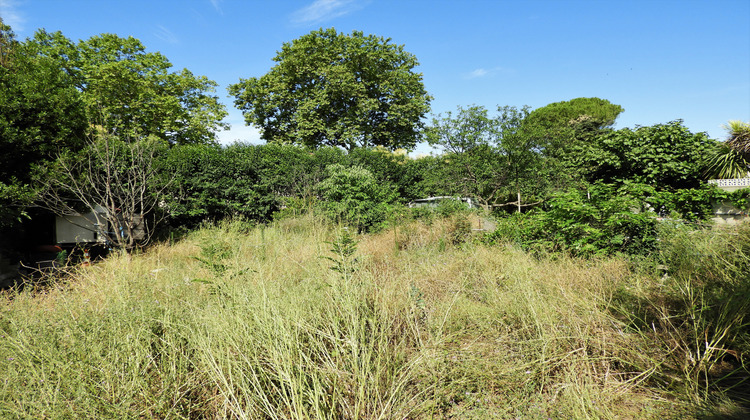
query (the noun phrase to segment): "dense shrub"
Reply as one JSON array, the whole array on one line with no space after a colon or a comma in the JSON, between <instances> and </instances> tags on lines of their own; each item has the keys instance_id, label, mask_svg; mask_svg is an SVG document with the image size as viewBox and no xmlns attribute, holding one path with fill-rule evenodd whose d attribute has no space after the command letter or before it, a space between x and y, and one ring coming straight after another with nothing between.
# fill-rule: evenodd
<instances>
[{"instance_id":1,"label":"dense shrub","mask_svg":"<svg viewBox=\"0 0 750 420\"><path fill-rule=\"evenodd\" d=\"M297 146L272 144L259 146L238 143L224 148L212 146L181 146L172 148L168 157L161 162L163 172L175 177L170 186L170 194L165 203L170 215L170 222L174 225L197 226L201 221L240 217L261 222L270 220L274 212L285 206L290 199L303 197L309 199L315 195L315 185L325 177L325 166L342 161L344 154L337 148L321 148L314 152Z\"/></svg>"},{"instance_id":2,"label":"dense shrub","mask_svg":"<svg viewBox=\"0 0 750 420\"><path fill-rule=\"evenodd\" d=\"M327 168L327 178L318 184L317 189L323 201L322 204L327 216L331 219L356 226L360 230L371 230L387 219L389 206L397 201L397 196L391 185L379 182L371 172L359 166L348 168L337 163Z\"/></svg>"},{"instance_id":3,"label":"dense shrub","mask_svg":"<svg viewBox=\"0 0 750 420\"><path fill-rule=\"evenodd\" d=\"M647 184L626 181L619 185L596 183L584 191L570 190L556 193L538 210L524 214L514 214L500 219L497 230L487 237L490 242L504 241L517 244L526 249L544 250L554 252L565 251L574 255L587 256L620 252L633 255L648 255L656 249L657 241L656 229L659 218L684 222L699 222L707 220L714 214L713 207L718 203L723 202L748 211L748 191L725 192L712 185L704 184L699 188L660 191Z\"/></svg>"},{"instance_id":4,"label":"dense shrub","mask_svg":"<svg viewBox=\"0 0 750 420\"><path fill-rule=\"evenodd\" d=\"M648 184L660 190L674 190L686 188L698 188L701 183L701 174L706 165L706 159L714 149L716 142L703 133L691 133L683 124L681 119L664 124L658 124L651 126L638 126L634 129L625 128L617 131L608 131L597 137L594 154L588 157L598 162L594 165L596 169L587 176L591 182L598 180L609 183L617 183L629 181Z\"/></svg>"},{"instance_id":5,"label":"dense shrub","mask_svg":"<svg viewBox=\"0 0 750 420\"><path fill-rule=\"evenodd\" d=\"M172 148L169 155L162 164L165 172L174 175L169 196L164 205L169 212L171 225L197 226L202 220L219 220L229 217L243 217L254 220L266 220L276 208L276 199L261 176L258 166L259 154L257 149L251 146L237 146L223 149L216 146L181 146Z\"/></svg>"},{"instance_id":6,"label":"dense shrub","mask_svg":"<svg viewBox=\"0 0 750 420\"><path fill-rule=\"evenodd\" d=\"M525 248L540 248L554 252L565 251L578 256L589 256L621 252L631 254L645 254L652 250L656 242L656 219L653 213L642 211L643 203L626 195L617 195L610 186L599 185L586 192L572 190L555 194L548 202L546 211L540 211L523 214L517 214L500 220L498 229L487 237L489 241L503 241L515 243Z\"/></svg>"}]
</instances>

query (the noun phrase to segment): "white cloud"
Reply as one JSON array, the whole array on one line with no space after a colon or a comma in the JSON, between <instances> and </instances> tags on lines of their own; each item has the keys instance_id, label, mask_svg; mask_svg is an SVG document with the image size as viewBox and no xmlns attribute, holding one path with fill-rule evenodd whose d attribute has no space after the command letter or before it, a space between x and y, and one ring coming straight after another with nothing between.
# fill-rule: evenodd
<instances>
[{"instance_id":1,"label":"white cloud","mask_svg":"<svg viewBox=\"0 0 750 420\"><path fill-rule=\"evenodd\" d=\"M470 79L475 78L477 78L485 76L489 74L489 71L483 68L478 68L468 74L466 77Z\"/></svg>"},{"instance_id":2,"label":"white cloud","mask_svg":"<svg viewBox=\"0 0 750 420\"><path fill-rule=\"evenodd\" d=\"M345 15L361 8L364 5L354 0L316 0L311 4L292 13L292 22L298 24L318 23Z\"/></svg>"},{"instance_id":3,"label":"white cloud","mask_svg":"<svg viewBox=\"0 0 750 420\"><path fill-rule=\"evenodd\" d=\"M221 4L223 0L209 0L211 4L218 13L223 15L223 11L221 8Z\"/></svg>"},{"instance_id":4,"label":"white cloud","mask_svg":"<svg viewBox=\"0 0 750 420\"><path fill-rule=\"evenodd\" d=\"M468 73L464 74L464 79L471 79L494 76L499 73L509 75L514 73L513 69L509 69L501 67L493 67L495 68L488 69L482 68L478 68Z\"/></svg>"},{"instance_id":5,"label":"white cloud","mask_svg":"<svg viewBox=\"0 0 750 420\"><path fill-rule=\"evenodd\" d=\"M179 39L173 32L161 25L158 25L158 31L154 35L158 38L170 44L175 44L179 43Z\"/></svg>"},{"instance_id":6,"label":"white cloud","mask_svg":"<svg viewBox=\"0 0 750 420\"><path fill-rule=\"evenodd\" d=\"M19 2L14 0L0 0L0 16L5 24L11 26L12 30L17 33L24 30L25 19L18 10Z\"/></svg>"}]
</instances>

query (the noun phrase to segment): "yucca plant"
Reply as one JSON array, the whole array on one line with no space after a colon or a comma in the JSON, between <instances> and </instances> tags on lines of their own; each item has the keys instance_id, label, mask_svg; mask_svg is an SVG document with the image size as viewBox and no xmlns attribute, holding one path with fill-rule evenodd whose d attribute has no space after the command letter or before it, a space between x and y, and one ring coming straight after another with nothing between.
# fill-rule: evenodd
<instances>
[{"instance_id":1,"label":"yucca plant","mask_svg":"<svg viewBox=\"0 0 750 420\"><path fill-rule=\"evenodd\" d=\"M729 137L726 143L728 147L742 154L747 158L750 154L750 123L737 120L732 120L723 126L729 133Z\"/></svg>"},{"instance_id":2,"label":"yucca plant","mask_svg":"<svg viewBox=\"0 0 750 420\"><path fill-rule=\"evenodd\" d=\"M728 132L728 140L720 146L715 153L709 160L705 175L711 178L726 179L747 177L750 170L750 123L737 120L732 120L723 126Z\"/></svg>"}]
</instances>

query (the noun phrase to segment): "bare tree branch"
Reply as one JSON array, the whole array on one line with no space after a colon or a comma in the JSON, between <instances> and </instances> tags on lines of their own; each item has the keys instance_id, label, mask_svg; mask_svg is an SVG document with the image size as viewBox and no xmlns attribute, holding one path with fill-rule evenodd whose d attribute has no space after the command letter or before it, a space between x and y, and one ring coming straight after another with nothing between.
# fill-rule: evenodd
<instances>
[{"instance_id":1,"label":"bare tree branch","mask_svg":"<svg viewBox=\"0 0 750 420\"><path fill-rule=\"evenodd\" d=\"M154 229L166 216L157 209L172 179L160 180L154 164L157 154L168 146L156 138L123 140L111 134L99 132L90 141L88 145L81 153L60 155L45 179L40 205L63 217L77 216L84 212L93 217L99 238L115 248L128 250L147 245L153 236Z\"/></svg>"}]
</instances>

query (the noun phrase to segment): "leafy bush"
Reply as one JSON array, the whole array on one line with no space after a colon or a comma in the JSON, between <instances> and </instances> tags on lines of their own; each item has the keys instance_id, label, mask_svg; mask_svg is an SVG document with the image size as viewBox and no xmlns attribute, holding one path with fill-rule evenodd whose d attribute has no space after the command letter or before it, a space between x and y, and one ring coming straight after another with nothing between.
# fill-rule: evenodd
<instances>
[{"instance_id":1,"label":"leafy bush","mask_svg":"<svg viewBox=\"0 0 750 420\"><path fill-rule=\"evenodd\" d=\"M414 207L409 209L408 215L411 220L419 220L427 225L431 225L435 218L435 212L432 208L423 206L421 207Z\"/></svg>"},{"instance_id":2,"label":"leafy bush","mask_svg":"<svg viewBox=\"0 0 750 420\"><path fill-rule=\"evenodd\" d=\"M660 190L673 190L685 188L697 188L701 182L701 173L706 164L706 159L714 149L716 142L707 137L705 133L691 133L683 124L681 119L664 124L658 124L651 126L638 126L634 129L625 128L620 130L606 132L597 138L598 158L608 157L600 161L594 173L590 174L590 179L613 183L619 183L627 180L651 185Z\"/></svg>"},{"instance_id":3,"label":"leafy bush","mask_svg":"<svg viewBox=\"0 0 750 420\"><path fill-rule=\"evenodd\" d=\"M670 217L691 222L709 220L714 214L714 206L719 203L726 203L745 211L750 210L750 190L724 191L713 185L704 182L696 188L685 188L673 190L660 190L647 184L625 181L616 191L616 195L626 195L634 198L647 205L648 209L663 217Z\"/></svg>"},{"instance_id":4,"label":"leafy bush","mask_svg":"<svg viewBox=\"0 0 750 420\"><path fill-rule=\"evenodd\" d=\"M458 199L444 199L446 200L441 200L435 208L435 213L443 217L448 217L458 215L465 215L469 213L469 209L466 203Z\"/></svg>"},{"instance_id":5,"label":"leafy bush","mask_svg":"<svg viewBox=\"0 0 750 420\"><path fill-rule=\"evenodd\" d=\"M392 152L382 147L374 148L356 148L348 152L344 159L347 166L354 167L358 166L370 171L379 182L384 182L393 185L399 193L399 196L404 196L403 192L412 182L406 178L406 164L409 159L406 155Z\"/></svg>"},{"instance_id":6,"label":"leafy bush","mask_svg":"<svg viewBox=\"0 0 750 420\"><path fill-rule=\"evenodd\" d=\"M691 221L708 220L713 214L713 204L728 194L709 184L702 184L697 188L685 188L672 191L666 190L658 190L650 185L625 181L617 193L631 196L648 205L650 210L663 217L669 217Z\"/></svg>"},{"instance_id":7,"label":"leafy bush","mask_svg":"<svg viewBox=\"0 0 750 420\"><path fill-rule=\"evenodd\" d=\"M527 249L540 248L555 252L564 251L581 256L590 256L621 252L631 254L645 254L652 250L656 242L656 219L652 213L641 211L642 203L626 195L618 195L612 187L600 184L592 187L587 193L573 190L555 194L548 202L546 211L524 214L517 214L500 221L498 229L487 238L490 242L499 240L515 243Z\"/></svg>"},{"instance_id":8,"label":"leafy bush","mask_svg":"<svg viewBox=\"0 0 750 420\"><path fill-rule=\"evenodd\" d=\"M326 169L328 177L318 184L317 189L323 201L322 205L328 217L332 220L354 225L359 231L371 230L386 220L388 215L389 206L396 201L397 196L390 185L378 182L374 175L370 171L358 166L347 168L339 164L333 164Z\"/></svg>"},{"instance_id":9,"label":"leafy bush","mask_svg":"<svg viewBox=\"0 0 750 420\"><path fill-rule=\"evenodd\" d=\"M448 238L453 245L458 245L467 242L470 238L472 233L471 224L467 216L459 214L451 217L451 223L448 230Z\"/></svg>"}]
</instances>

